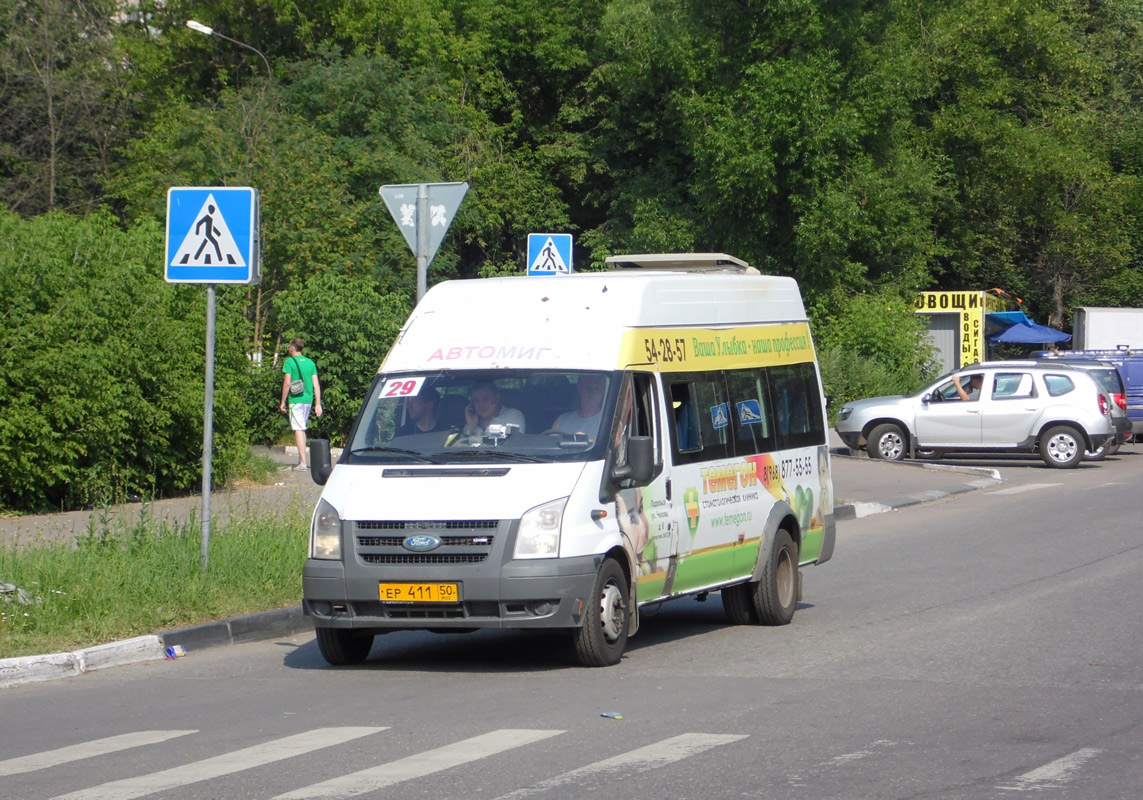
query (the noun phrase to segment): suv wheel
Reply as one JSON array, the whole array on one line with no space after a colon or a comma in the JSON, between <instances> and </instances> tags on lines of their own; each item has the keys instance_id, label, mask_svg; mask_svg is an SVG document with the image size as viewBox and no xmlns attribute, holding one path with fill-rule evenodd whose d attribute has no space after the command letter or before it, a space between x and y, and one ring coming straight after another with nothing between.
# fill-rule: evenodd
<instances>
[{"instance_id":1,"label":"suv wheel","mask_svg":"<svg viewBox=\"0 0 1143 800\"><path fill-rule=\"evenodd\" d=\"M905 434L899 425L886 423L875 427L868 438L867 445L867 451L871 458L898 461L905 459L907 446Z\"/></svg>"},{"instance_id":2,"label":"suv wheel","mask_svg":"<svg viewBox=\"0 0 1143 800\"><path fill-rule=\"evenodd\" d=\"M1047 466L1054 468L1075 468L1083 458L1085 450L1085 444L1081 435L1075 428L1065 425L1058 425L1050 428L1040 437L1039 448L1041 457Z\"/></svg>"}]
</instances>

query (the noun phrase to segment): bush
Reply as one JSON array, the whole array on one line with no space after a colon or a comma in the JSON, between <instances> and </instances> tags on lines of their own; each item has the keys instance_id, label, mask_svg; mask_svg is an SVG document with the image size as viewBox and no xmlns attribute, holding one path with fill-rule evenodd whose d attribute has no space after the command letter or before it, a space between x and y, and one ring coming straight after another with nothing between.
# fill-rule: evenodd
<instances>
[{"instance_id":1,"label":"bush","mask_svg":"<svg viewBox=\"0 0 1143 800\"><path fill-rule=\"evenodd\" d=\"M910 302L891 289L879 293L837 298L820 303L811 312L825 394L828 400L831 422L846 401L876 396L911 393L938 372L935 349L926 337L923 321L914 311Z\"/></svg>"},{"instance_id":2,"label":"bush","mask_svg":"<svg viewBox=\"0 0 1143 800\"><path fill-rule=\"evenodd\" d=\"M0 507L20 511L57 510L122 501L129 496L158 497L194 490L201 482L205 358L205 299L202 287L167 285L162 276L163 231L153 221L124 231L104 212L82 220L59 212L25 221L0 209L0 295L6 299L0 318L0 352L5 353L0 383ZM231 464L245 457L247 447L241 320L220 303L216 329L213 474L219 484L226 481Z\"/></svg>"}]
</instances>

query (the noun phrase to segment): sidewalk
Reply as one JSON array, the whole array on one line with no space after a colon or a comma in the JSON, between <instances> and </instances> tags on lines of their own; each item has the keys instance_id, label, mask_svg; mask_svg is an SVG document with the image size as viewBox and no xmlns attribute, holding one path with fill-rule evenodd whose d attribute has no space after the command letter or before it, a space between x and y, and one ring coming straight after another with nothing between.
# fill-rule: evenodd
<instances>
[{"instance_id":1,"label":"sidewalk","mask_svg":"<svg viewBox=\"0 0 1143 800\"><path fill-rule=\"evenodd\" d=\"M890 511L997 484L1002 481L999 471L991 468L950 465L918 461L888 462L869 458L864 452L852 453L841 442L835 432L831 431L831 445L836 519L842 521Z\"/></svg>"},{"instance_id":2,"label":"sidewalk","mask_svg":"<svg viewBox=\"0 0 1143 800\"><path fill-rule=\"evenodd\" d=\"M209 647L310 632L313 627L298 605L141 637L73 652L0 660L0 689L26 682L52 680L106 667L165 658L167 648L180 646L187 652ZM912 462L887 462L870 459L864 454L851 454L831 430L831 445L836 519L841 522L890 511L1001 483L1000 473L993 469ZM308 471L283 470L273 486L244 488L212 496L212 520L219 521L236 512L274 513L292 502L316 503L322 488L313 483ZM89 511L0 521L0 542L29 542L56 537L70 537L85 530L88 523L98 524L105 511ZM182 521L201 510L201 496L151 503L147 514ZM296 448L277 448L268 454L286 466L296 463ZM112 509L115 519L128 519L143 512L139 503Z\"/></svg>"},{"instance_id":3,"label":"sidewalk","mask_svg":"<svg viewBox=\"0 0 1143 800\"><path fill-rule=\"evenodd\" d=\"M0 546L21 545L72 540L90 529L99 530L103 525L116 522L131 525L145 515L149 519L184 523L193 516L201 521L202 495L196 494L185 497L159 500L147 503L130 503L108 508L41 515L0 518ZM313 507L320 495L321 487L314 484L308 471L295 471L287 468L297 463L297 447L254 447L255 453L268 456L283 466L271 484L266 486L251 485L239 487L229 491L215 491L211 497L211 525L224 523L233 516L246 516L279 513L297 502Z\"/></svg>"}]
</instances>

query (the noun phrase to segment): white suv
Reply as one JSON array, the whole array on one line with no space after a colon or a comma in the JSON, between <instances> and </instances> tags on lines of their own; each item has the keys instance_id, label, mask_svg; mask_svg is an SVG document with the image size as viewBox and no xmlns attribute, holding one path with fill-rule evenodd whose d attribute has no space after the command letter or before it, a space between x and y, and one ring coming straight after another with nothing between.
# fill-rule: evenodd
<instances>
[{"instance_id":1,"label":"white suv","mask_svg":"<svg viewBox=\"0 0 1143 800\"><path fill-rule=\"evenodd\" d=\"M933 458L945 452L1038 452L1049 467L1065 468L1078 466L1087 451L1097 451L1113 434L1111 400L1088 371L1048 362L982 362L948 373L913 395L875 398L845 403L835 428L849 449L865 448L871 457L898 461L908 456Z\"/></svg>"}]
</instances>

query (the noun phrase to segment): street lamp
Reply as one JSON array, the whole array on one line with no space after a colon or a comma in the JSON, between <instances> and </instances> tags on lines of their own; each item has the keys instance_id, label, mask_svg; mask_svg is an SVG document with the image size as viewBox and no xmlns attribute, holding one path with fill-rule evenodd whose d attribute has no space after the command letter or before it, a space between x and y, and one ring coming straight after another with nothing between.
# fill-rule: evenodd
<instances>
[{"instance_id":1,"label":"street lamp","mask_svg":"<svg viewBox=\"0 0 1143 800\"><path fill-rule=\"evenodd\" d=\"M259 50L250 45L222 34L216 31L210 27L193 20L188 20L186 25L193 30L209 36L215 36L248 49L258 54L264 62L267 68L271 83L273 81L272 72L269 62L266 56Z\"/></svg>"}]
</instances>

